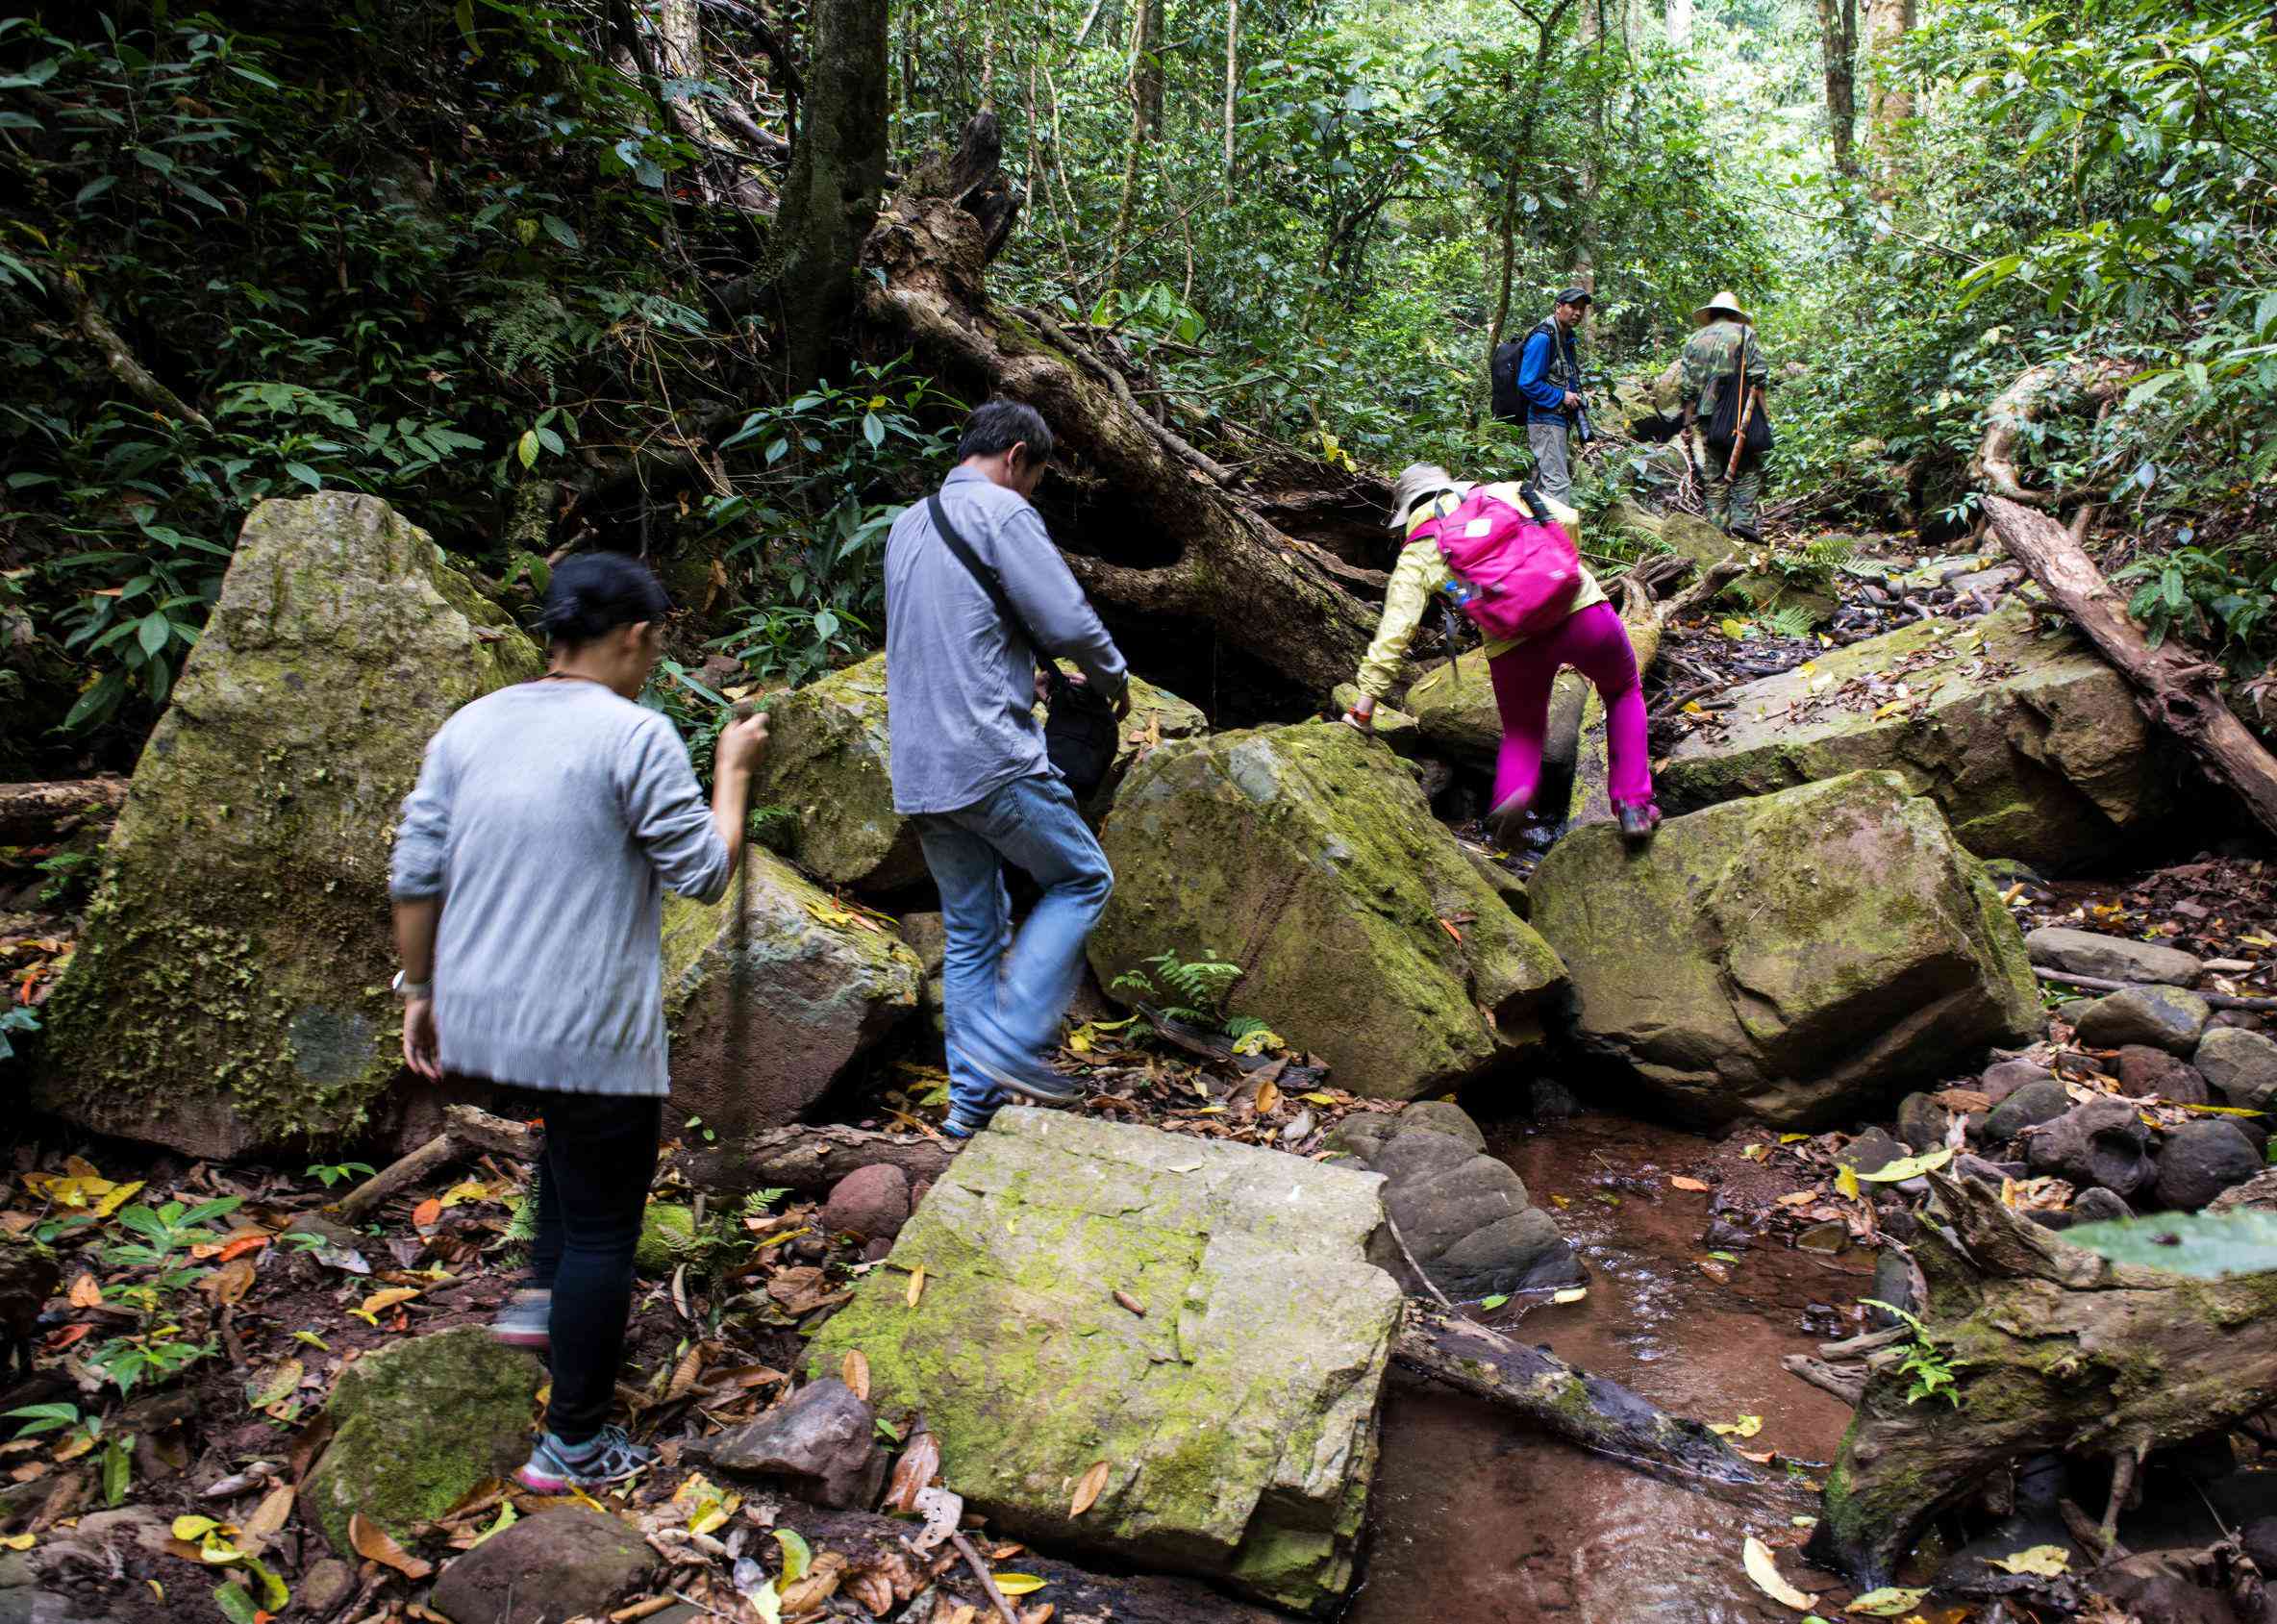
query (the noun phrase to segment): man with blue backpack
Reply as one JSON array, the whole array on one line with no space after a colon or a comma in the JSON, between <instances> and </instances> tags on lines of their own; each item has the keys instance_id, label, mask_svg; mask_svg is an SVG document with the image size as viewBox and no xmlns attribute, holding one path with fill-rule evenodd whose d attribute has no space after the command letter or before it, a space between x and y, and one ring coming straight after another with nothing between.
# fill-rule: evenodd
<instances>
[{"instance_id":1,"label":"man with blue backpack","mask_svg":"<svg viewBox=\"0 0 2277 1624\"><path fill-rule=\"evenodd\" d=\"M1506 845L1539 787L1551 688L1558 670L1570 664L1596 686L1608 716L1609 799L1625 839L1648 840L1663 816L1653 801L1645 709L1636 659L1624 623L1578 555L1579 514L1531 485L1458 482L1438 464L1415 463L1403 470L1395 485L1390 528L1406 538L1388 587L1382 619L1356 677L1362 695L1341 719L1363 732L1371 732L1374 711L1397 681L1399 663L1435 592L1443 592L1480 627L1503 732L1488 817Z\"/></svg>"},{"instance_id":2,"label":"man with blue backpack","mask_svg":"<svg viewBox=\"0 0 2277 1624\"><path fill-rule=\"evenodd\" d=\"M1492 409L1497 418L1515 423L1522 420L1536 465L1535 488L1543 496L1562 503L1567 499L1571 484L1567 438L1583 411L1582 379L1575 336L1593 300L1587 289L1573 286L1559 293L1553 313L1536 325L1522 339L1506 342L1495 349L1490 369Z\"/></svg>"}]
</instances>

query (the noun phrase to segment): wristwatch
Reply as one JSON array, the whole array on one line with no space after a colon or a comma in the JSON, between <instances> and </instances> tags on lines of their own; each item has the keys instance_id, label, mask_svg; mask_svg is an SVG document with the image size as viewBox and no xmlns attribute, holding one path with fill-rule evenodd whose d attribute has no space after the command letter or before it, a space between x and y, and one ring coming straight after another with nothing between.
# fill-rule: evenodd
<instances>
[{"instance_id":1,"label":"wristwatch","mask_svg":"<svg viewBox=\"0 0 2277 1624\"><path fill-rule=\"evenodd\" d=\"M423 1001L431 1000L433 996L433 985L431 981L410 981L400 969L391 980L391 990L405 1002Z\"/></svg>"}]
</instances>

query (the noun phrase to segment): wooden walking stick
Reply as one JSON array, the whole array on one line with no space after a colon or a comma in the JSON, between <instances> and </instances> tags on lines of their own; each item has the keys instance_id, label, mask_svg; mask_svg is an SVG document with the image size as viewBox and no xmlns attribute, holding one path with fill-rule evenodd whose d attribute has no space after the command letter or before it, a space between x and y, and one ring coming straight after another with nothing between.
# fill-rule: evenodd
<instances>
[{"instance_id":1,"label":"wooden walking stick","mask_svg":"<svg viewBox=\"0 0 2277 1624\"><path fill-rule=\"evenodd\" d=\"M1736 380L1742 391L1742 403L1738 418L1726 472L1727 483L1736 480L1745 444L1746 430L1761 394L1761 388L1747 385L1745 367L1746 351L1751 334L1743 330Z\"/></svg>"}]
</instances>

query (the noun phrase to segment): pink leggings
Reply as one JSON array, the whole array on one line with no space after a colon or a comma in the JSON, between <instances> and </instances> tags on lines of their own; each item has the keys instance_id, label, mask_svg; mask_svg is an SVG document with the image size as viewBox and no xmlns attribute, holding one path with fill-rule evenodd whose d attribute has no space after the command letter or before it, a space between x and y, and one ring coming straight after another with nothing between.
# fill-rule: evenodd
<instances>
[{"instance_id":1,"label":"pink leggings","mask_svg":"<svg viewBox=\"0 0 2277 1624\"><path fill-rule=\"evenodd\" d=\"M1594 686L1603 699L1608 722L1609 794L1614 807L1648 804L1652 799L1646 712L1634 653L1625 626L1612 604L1603 601L1572 613L1555 629L1494 657L1489 664L1503 731L1491 804L1494 809L1530 805L1539 786L1549 702L1554 680L1561 667L1571 665Z\"/></svg>"}]
</instances>

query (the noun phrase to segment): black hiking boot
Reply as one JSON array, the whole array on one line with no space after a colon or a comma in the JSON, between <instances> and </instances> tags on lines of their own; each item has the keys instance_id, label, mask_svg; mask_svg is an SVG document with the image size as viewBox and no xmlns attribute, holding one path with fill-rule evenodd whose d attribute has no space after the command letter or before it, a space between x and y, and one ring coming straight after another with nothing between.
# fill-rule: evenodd
<instances>
[{"instance_id":1,"label":"black hiking boot","mask_svg":"<svg viewBox=\"0 0 2277 1624\"><path fill-rule=\"evenodd\" d=\"M1639 845L1650 839L1662 820L1663 815L1657 804L1649 803L1623 806L1618 809L1618 822L1623 840L1632 845Z\"/></svg>"}]
</instances>

